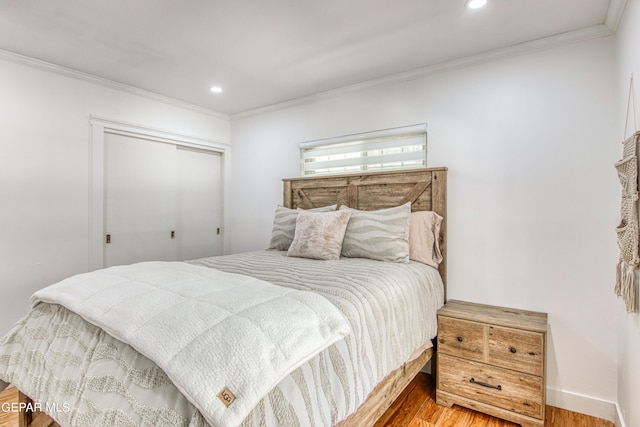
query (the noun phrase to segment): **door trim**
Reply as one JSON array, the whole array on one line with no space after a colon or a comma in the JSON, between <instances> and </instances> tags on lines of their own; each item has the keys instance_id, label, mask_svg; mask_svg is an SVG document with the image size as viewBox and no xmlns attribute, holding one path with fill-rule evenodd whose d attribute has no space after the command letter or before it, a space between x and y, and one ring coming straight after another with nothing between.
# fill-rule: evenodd
<instances>
[{"instance_id":1,"label":"door trim","mask_svg":"<svg viewBox=\"0 0 640 427\"><path fill-rule=\"evenodd\" d=\"M105 191L104 187L105 155L105 133L116 134L162 142L219 153L221 157L222 197L221 215L222 219L222 242L221 254L228 246L227 237L225 233L226 213L224 209L228 182L230 144L180 134L147 127L131 123L114 120L92 115L89 118L90 131L89 146L89 214L88 271L104 268L104 246L103 239L104 233L105 207L104 203Z\"/></svg>"}]
</instances>

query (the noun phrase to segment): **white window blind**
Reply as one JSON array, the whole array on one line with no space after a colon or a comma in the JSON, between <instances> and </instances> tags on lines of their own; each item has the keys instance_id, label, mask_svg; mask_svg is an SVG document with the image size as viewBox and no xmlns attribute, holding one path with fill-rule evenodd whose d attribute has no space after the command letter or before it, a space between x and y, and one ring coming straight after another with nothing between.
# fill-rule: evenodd
<instances>
[{"instance_id":1,"label":"white window blind","mask_svg":"<svg viewBox=\"0 0 640 427\"><path fill-rule=\"evenodd\" d=\"M301 158L301 176L324 175L373 171L426 168L426 124L415 125L313 141L304 142L299 145Z\"/></svg>"}]
</instances>

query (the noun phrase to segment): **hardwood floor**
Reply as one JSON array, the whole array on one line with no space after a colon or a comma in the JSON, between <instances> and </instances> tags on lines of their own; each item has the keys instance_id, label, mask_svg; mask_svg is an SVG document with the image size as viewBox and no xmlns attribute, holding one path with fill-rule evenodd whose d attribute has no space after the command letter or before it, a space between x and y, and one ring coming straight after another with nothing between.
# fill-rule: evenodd
<instances>
[{"instance_id":1,"label":"hardwood floor","mask_svg":"<svg viewBox=\"0 0 640 427\"><path fill-rule=\"evenodd\" d=\"M435 404L435 383L433 377L424 373L420 373L401 394L375 425L375 427L391 426L396 427L516 427L520 425L454 405L451 409ZM545 427L614 427L613 422L553 407L547 405Z\"/></svg>"},{"instance_id":2,"label":"hardwood floor","mask_svg":"<svg viewBox=\"0 0 640 427\"><path fill-rule=\"evenodd\" d=\"M433 378L428 375L420 373L401 394L376 424L375 427L514 427L519 425L457 406L446 408L435 403L435 386ZM612 422L552 407L547 405L545 427L615 427ZM24 420L19 420L19 413L0 413L0 427L28 426L35 427L59 427L45 414L36 413ZM8 389L0 394L0 402L16 402L18 397L17 390Z\"/></svg>"}]
</instances>

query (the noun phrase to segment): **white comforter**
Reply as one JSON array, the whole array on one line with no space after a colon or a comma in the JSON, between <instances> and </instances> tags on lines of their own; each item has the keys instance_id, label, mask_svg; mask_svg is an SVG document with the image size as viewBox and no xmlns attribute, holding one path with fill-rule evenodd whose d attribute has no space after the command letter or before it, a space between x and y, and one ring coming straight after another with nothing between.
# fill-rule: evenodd
<instances>
[{"instance_id":1,"label":"white comforter","mask_svg":"<svg viewBox=\"0 0 640 427\"><path fill-rule=\"evenodd\" d=\"M198 408L209 423L220 426L238 425L265 395L286 376L318 353L349 333L349 325L339 310L325 298L315 293L282 287L254 278L184 263L149 262L125 266L121 266L75 276L37 292L31 299L34 306L42 302L59 304L78 314L114 337L130 345L156 363L191 402ZM236 397L228 407L223 402L225 396L215 397L224 390L229 391Z\"/></svg>"}]
</instances>

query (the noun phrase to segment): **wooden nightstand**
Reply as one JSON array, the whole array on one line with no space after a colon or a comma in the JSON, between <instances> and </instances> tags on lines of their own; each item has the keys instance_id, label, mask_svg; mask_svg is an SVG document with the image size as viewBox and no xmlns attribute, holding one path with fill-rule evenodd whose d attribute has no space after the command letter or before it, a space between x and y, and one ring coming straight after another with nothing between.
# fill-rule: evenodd
<instances>
[{"instance_id":1,"label":"wooden nightstand","mask_svg":"<svg viewBox=\"0 0 640 427\"><path fill-rule=\"evenodd\" d=\"M526 426L543 426L545 418L546 348L547 314L452 300L438 311L437 385L436 390L436 403L449 407L455 404L476 410Z\"/></svg>"}]
</instances>

